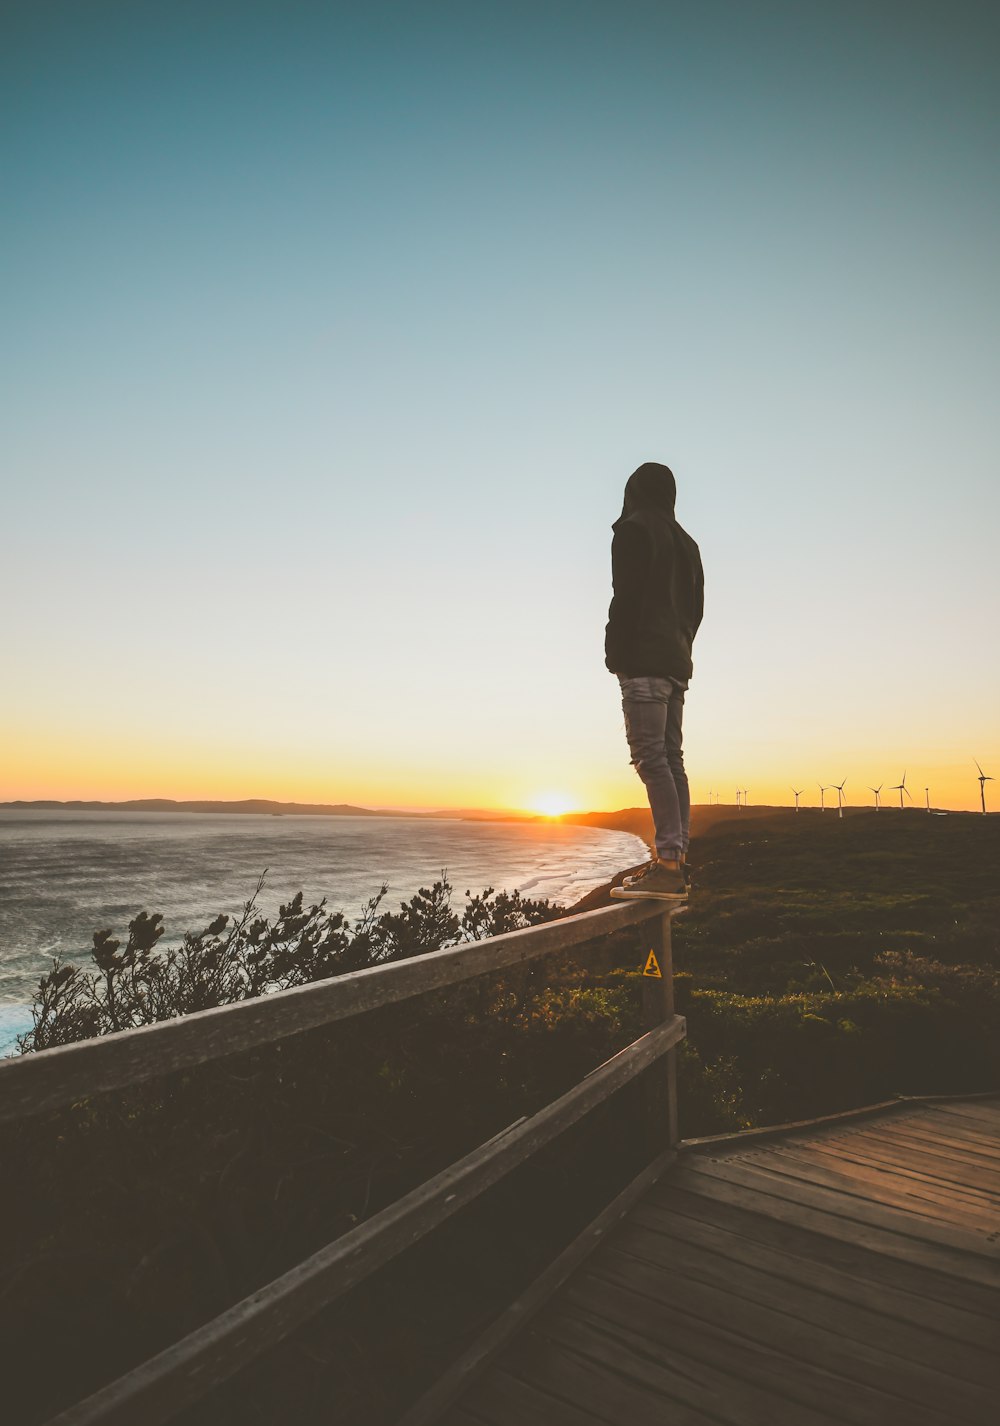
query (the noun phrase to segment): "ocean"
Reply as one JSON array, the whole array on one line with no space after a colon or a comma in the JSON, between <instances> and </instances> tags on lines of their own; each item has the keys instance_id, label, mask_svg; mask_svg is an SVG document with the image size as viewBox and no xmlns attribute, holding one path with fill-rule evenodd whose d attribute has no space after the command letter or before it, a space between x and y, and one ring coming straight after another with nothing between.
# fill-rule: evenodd
<instances>
[{"instance_id":1,"label":"ocean","mask_svg":"<svg viewBox=\"0 0 1000 1426\"><path fill-rule=\"evenodd\" d=\"M323 899L354 923L368 899L389 883L380 909L393 910L446 871L459 915L470 893L492 887L569 906L619 869L647 858L646 844L632 834L564 824L383 817L36 811L0 811L0 1056L14 1049L15 1036L29 1028L32 993L55 956L86 965L94 930L108 928L124 941L128 922L141 910L163 913L166 929L162 944L179 941L184 931L202 929L218 912L238 913L266 868L267 875L259 906L269 915L301 889L308 903Z\"/></svg>"}]
</instances>

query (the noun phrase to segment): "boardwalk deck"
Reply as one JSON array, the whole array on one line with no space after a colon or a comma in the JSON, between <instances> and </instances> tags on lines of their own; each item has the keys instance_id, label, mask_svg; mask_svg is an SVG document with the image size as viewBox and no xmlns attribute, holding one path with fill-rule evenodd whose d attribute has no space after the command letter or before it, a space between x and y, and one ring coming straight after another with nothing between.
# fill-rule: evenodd
<instances>
[{"instance_id":1,"label":"boardwalk deck","mask_svg":"<svg viewBox=\"0 0 1000 1426\"><path fill-rule=\"evenodd\" d=\"M746 1136L682 1145L675 1161L438 1420L445 1426L720 1426L830 1426L830 1422L877 1426L975 1426L996 1421L1000 1371L1000 1098L899 1104L876 1113L758 1137Z\"/></svg>"}]
</instances>

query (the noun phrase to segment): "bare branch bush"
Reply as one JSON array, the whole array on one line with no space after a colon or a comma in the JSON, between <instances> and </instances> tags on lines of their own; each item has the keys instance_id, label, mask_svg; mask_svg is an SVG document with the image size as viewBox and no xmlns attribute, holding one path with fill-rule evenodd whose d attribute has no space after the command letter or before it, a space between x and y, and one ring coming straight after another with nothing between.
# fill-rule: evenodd
<instances>
[{"instance_id":1,"label":"bare branch bush","mask_svg":"<svg viewBox=\"0 0 1000 1426\"><path fill-rule=\"evenodd\" d=\"M423 887L396 912L379 911L388 890L386 882L365 904L354 927L341 912L328 910L326 899L307 906L301 890L281 906L273 920L259 913L259 901L267 873L266 868L238 916L220 914L201 930L184 932L179 945L160 946L165 930L162 913L141 911L130 922L124 947L108 928L93 932L92 970L54 959L52 970L41 979L33 1000L33 1028L17 1040L22 1054L149 1024L394 961L554 919L561 911L548 900L532 900L490 887L470 899L461 917L453 909L446 869L430 888Z\"/></svg>"}]
</instances>

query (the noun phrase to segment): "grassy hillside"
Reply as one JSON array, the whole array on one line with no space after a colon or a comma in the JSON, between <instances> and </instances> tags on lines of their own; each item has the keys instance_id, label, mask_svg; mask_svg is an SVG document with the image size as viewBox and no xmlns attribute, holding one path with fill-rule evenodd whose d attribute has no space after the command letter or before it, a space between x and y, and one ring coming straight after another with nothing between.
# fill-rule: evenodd
<instances>
[{"instance_id":1,"label":"grassy hillside","mask_svg":"<svg viewBox=\"0 0 1000 1426\"><path fill-rule=\"evenodd\" d=\"M916 811L846 811L843 819L828 811L704 809L694 847L691 909L678 921L674 947L680 994L689 1016L687 1126L694 1133L818 1114L899 1094L992 1088L1000 1082L997 1036L1000 1019L1000 818L962 814L938 816Z\"/></svg>"},{"instance_id":2,"label":"grassy hillside","mask_svg":"<svg viewBox=\"0 0 1000 1426\"><path fill-rule=\"evenodd\" d=\"M681 1053L681 1128L689 1136L809 1117L903 1094L985 1089L1000 1086L1000 817L965 813L938 815L912 809L846 809L842 818L833 810L718 806L693 809L690 906L674 923L678 1007L688 1016L689 1038ZM571 819L652 838L649 809L638 808ZM623 868L609 884L585 896L574 912L609 904L608 890L626 873Z\"/></svg>"}]
</instances>

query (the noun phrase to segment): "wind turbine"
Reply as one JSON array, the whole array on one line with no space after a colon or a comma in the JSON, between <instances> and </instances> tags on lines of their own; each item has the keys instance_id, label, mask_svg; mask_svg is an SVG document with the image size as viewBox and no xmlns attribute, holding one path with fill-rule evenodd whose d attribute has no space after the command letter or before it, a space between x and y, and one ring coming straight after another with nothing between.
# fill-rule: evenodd
<instances>
[{"instance_id":1,"label":"wind turbine","mask_svg":"<svg viewBox=\"0 0 1000 1426\"><path fill-rule=\"evenodd\" d=\"M977 760L975 760L978 772L978 780L980 785L981 805L982 811L985 816L986 811L984 790L986 781L995 779L991 776L984 773Z\"/></svg>"},{"instance_id":2,"label":"wind turbine","mask_svg":"<svg viewBox=\"0 0 1000 1426\"><path fill-rule=\"evenodd\" d=\"M905 780L906 776L905 770L900 784L893 786L890 790L900 791L900 808L903 809L904 805L904 793L912 801L912 797L906 786Z\"/></svg>"},{"instance_id":3,"label":"wind turbine","mask_svg":"<svg viewBox=\"0 0 1000 1426\"><path fill-rule=\"evenodd\" d=\"M875 794L875 808L877 812L880 808L880 794L883 786L881 783L878 788L870 787L868 788Z\"/></svg>"},{"instance_id":4,"label":"wind turbine","mask_svg":"<svg viewBox=\"0 0 1000 1426\"><path fill-rule=\"evenodd\" d=\"M821 810L825 810L825 803L824 798L825 792L828 788L821 784L817 784L819 788L821 796Z\"/></svg>"},{"instance_id":5,"label":"wind turbine","mask_svg":"<svg viewBox=\"0 0 1000 1426\"><path fill-rule=\"evenodd\" d=\"M838 816L842 819L844 800L844 795L843 790L846 783L846 776L840 785L831 785L832 789L838 791Z\"/></svg>"},{"instance_id":6,"label":"wind turbine","mask_svg":"<svg viewBox=\"0 0 1000 1426\"><path fill-rule=\"evenodd\" d=\"M925 799L926 809L929 814L931 810L929 798L929 787L925 787Z\"/></svg>"},{"instance_id":7,"label":"wind turbine","mask_svg":"<svg viewBox=\"0 0 1000 1426\"><path fill-rule=\"evenodd\" d=\"M795 811L799 811L799 798L804 790L797 790L792 787L790 790L792 790L795 800Z\"/></svg>"},{"instance_id":8,"label":"wind turbine","mask_svg":"<svg viewBox=\"0 0 1000 1426\"><path fill-rule=\"evenodd\" d=\"M742 804L741 800L742 794L740 789L736 789L736 804L739 808Z\"/></svg>"},{"instance_id":9,"label":"wind turbine","mask_svg":"<svg viewBox=\"0 0 1000 1426\"><path fill-rule=\"evenodd\" d=\"M745 808L748 804L748 789L743 789L743 804Z\"/></svg>"}]
</instances>

